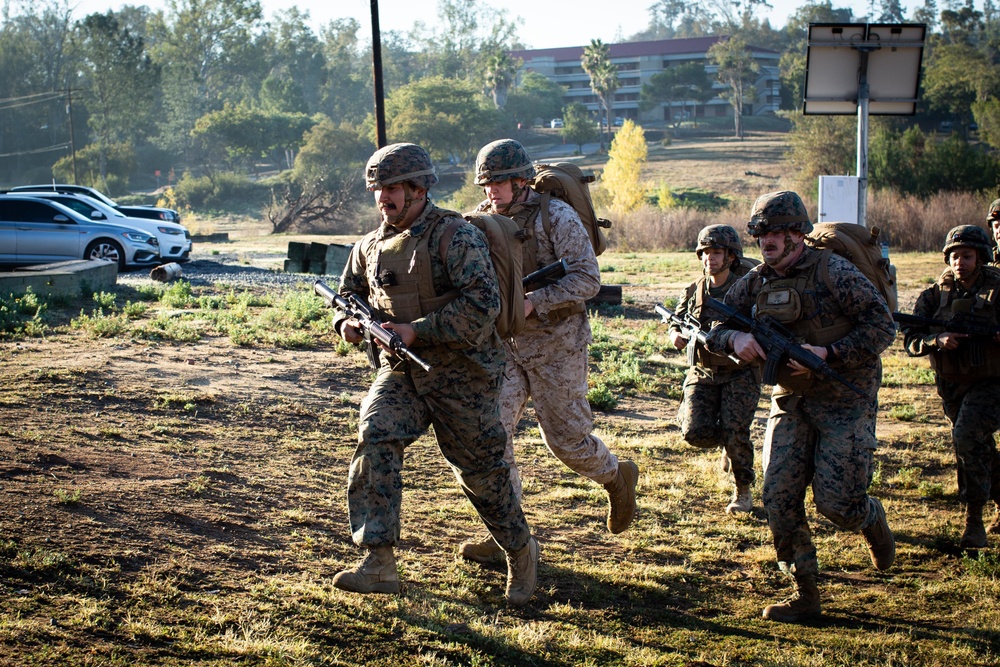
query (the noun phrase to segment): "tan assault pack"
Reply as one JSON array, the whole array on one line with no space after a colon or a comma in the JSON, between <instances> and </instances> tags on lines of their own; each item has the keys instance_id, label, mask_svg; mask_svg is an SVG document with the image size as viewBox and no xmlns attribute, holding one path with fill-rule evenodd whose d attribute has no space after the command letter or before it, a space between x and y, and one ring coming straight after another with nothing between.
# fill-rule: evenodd
<instances>
[{"instance_id":1,"label":"tan assault pack","mask_svg":"<svg viewBox=\"0 0 1000 667\"><path fill-rule=\"evenodd\" d=\"M880 231L878 227L868 228L860 224L840 222L816 223L813 230L806 235L805 242L810 246L818 250L829 249L851 262L867 277L883 296L891 312L898 310L898 297L895 267L882 254L882 249L878 239ZM827 263L823 262L819 268L820 278L829 286Z\"/></svg>"},{"instance_id":2,"label":"tan assault pack","mask_svg":"<svg viewBox=\"0 0 1000 667\"><path fill-rule=\"evenodd\" d=\"M549 197L554 196L566 202L576 211L589 235L595 254L599 256L607 249L608 241L603 229L611 228L611 221L602 218L598 218L594 209L588 185L596 180L592 173L584 173L576 164L565 162L559 162L550 164L535 163L536 175L529 183L531 188L542 195L541 206L542 223L547 235L552 231L548 205Z\"/></svg>"},{"instance_id":3,"label":"tan assault pack","mask_svg":"<svg viewBox=\"0 0 1000 667\"><path fill-rule=\"evenodd\" d=\"M463 216L467 222L474 225L483 232L487 240L491 259L497 276L501 300L501 310L496 321L496 329L501 338L508 339L517 336L524 328L525 323L524 308L524 290L522 282L522 241L518 235L519 228L513 220L503 215L486 213L471 213ZM451 225L444 233L441 240L440 249L442 262L446 263L446 252L458 225Z\"/></svg>"}]
</instances>

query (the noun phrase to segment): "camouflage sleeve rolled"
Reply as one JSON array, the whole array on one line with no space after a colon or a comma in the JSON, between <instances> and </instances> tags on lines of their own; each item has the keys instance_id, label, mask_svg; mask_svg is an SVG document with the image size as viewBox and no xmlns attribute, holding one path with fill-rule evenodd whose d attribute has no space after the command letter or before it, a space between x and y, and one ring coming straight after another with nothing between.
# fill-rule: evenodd
<instances>
[{"instance_id":1,"label":"camouflage sleeve rolled","mask_svg":"<svg viewBox=\"0 0 1000 667\"><path fill-rule=\"evenodd\" d=\"M728 292L722 301L728 305L736 309L748 317L752 317L752 305L756 296L753 290L756 283L752 278L757 276L757 270L753 269L739 279ZM707 348L712 352L718 354L725 354L729 351L727 348L730 338L741 330L730 327L723 321L712 328L706 338Z\"/></svg>"},{"instance_id":2,"label":"camouflage sleeve rolled","mask_svg":"<svg viewBox=\"0 0 1000 667\"><path fill-rule=\"evenodd\" d=\"M695 290L697 286L697 282L689 285L682 296L678 299L676 307L674 311L678 318L683 319L686 313L690 310L692 298ZM671 323L668 332L682 333L680 328L676 323Z\"/></svg>"},{"instance_id":3,"label":"camouflage sleeve rolled","mask_svg":"<svg viewBox=\"0 0 1000 667\"><path fill-rule=\"evenodd\" d=\"M928 333L924 331L915 331L904 326L903 330L904 336L904 344L907 354L914 357L925 356L938 349L936 343L937 333ZM914 307L913 314L920 317L932 318L936 311L936 307L940 298L940 287L936 285L923 291L919 296Z\"/></svg>"},{"instance_id":4,"label":"camouflage sleeve rolled","mask_svg":"<svg viewBox=\"0 0 1000 667\"><path fill-rule=\"evenodd\" d=\"M532 292L530 298L536 312L542 317L555 309L586 301L600 292L600 275L599 266L587 232L574 209L563 201L552 198L549 208L552 235L546 239L544 234L539 235L538 248L538 265L543 266L563 258L567 264L567 274L556 283ZM539 218L536 229L542 225Z\"/></svg>"},{"instance_id":5,"label":"camouflage sleeve rolled","mask_svg":"<svg viewBox=\"0 0 1000 667\"><path fill-rule=\"evenodd\" d=\"M885 301L876 288L855 265L837 255L831 255L829 259L829 287L841 312L854 322L854 326L849 333L834 343L838 361L848 368L853 368L866 365L879 356L894 340L896 333L895 325Z\"/></svg>"},{"instance_id":6,"label":"camouflage sleeve rolled","mask_svg":"<svg viewBox=\"0 0 1000 667\"><path fill-rule=\"evenodd\" d=\"M447 260L445 270L450 284L459 291L459 296L443 307L411 322L418 339L432 344L455 343L476 347L491 336L500 310L500 293L485 237L482 232L471 224L461 224L454 233L446 254ZM433 258L436 246L431 244L431 253ZM443 231L444 225L439 223L438 228Z\"/></svg>"},{"instance_id":7,"label":"camouflage sleeve rolled","mask_svg":"<svg viewBox=\"0 0 1000 667\"><path fill-rule=\"evenodd\" d=\"M366 250L374 241L374 234L368 234L359 242L352 247L349 258L341 275L338 292L345 297L352 293L359 295L367 300L370 293L366 275ZM339 333L341 322L347 319L347 315L338 309L335 309L333 319L333 329Z\"/></svg>"}]
</instances>

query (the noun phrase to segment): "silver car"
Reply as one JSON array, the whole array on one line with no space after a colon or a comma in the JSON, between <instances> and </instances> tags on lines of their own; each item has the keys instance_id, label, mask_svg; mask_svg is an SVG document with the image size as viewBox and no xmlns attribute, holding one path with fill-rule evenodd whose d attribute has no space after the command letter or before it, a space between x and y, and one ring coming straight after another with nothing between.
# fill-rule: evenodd
<instances>
[{"instance_id":1,"label":"silver car","mask_svg":"<svg viewBox=\"0 0 1000 667\"><path fill-rule=\"evenodd\" d=\"M95 222L58 203L29 196L0 194L0 263L12 265L30 265L77 259L99 259L117 262L120 271L132 266L146 266L159 264L159 247L156 237L135 228Z\"/></svg>"},{"instance_id":2,"label":"silver car","mask_svg":"<svg viewBox=\"0 0 1000 667\"><path fill-rule=\"evenodd\" d=\"M57 202L96 222L108 223L131 227L144 231L156 237L159 243L159 254L162 262L187 262L190 258L192 244L188 230L182 225L170 222L143 218L128 217L118 210L86 195L72 193L30 192L24 194Z\"/></svg>"}]
</instances>

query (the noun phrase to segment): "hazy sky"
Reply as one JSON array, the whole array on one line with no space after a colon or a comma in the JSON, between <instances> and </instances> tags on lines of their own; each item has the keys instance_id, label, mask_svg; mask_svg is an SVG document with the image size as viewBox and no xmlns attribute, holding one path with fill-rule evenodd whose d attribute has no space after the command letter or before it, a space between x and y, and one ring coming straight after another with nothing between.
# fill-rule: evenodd
<instances>
[{"instance_id":1,"label":"hazy sky","mask_svg":"<svg viewBox=\"0 0 1000 667\"><path fill-rule=\"evenodd\" d=\"M611 43L642 30L650 24L648 8L656 0L542 0L522 3L494 2L494 6L511 18L520 17L518 35L530 48L545 48L586 45L595 37ZM261 0L266 17L293 6L308 11L316 27L337 18L354 17L360 21L366 39L370 34L371 0ZM381 31L393 30L407 32L416 20L433 27L437 16L437 0L378 0ZM124 4L147 5L154 9L165 8L165 0L133 0L127 3L120 0L80 0L76 7L76 19L91 13L116 9ZM801 0L770 0L773 8L766 13L775 28L783 26L791 13L802 4ZM867 15L870 5L864 0L833 0L833 7L851 7L857 17ZM922 0L903 0L907 16L912 8L923 4Z\"/></svg>"}]
</instances>

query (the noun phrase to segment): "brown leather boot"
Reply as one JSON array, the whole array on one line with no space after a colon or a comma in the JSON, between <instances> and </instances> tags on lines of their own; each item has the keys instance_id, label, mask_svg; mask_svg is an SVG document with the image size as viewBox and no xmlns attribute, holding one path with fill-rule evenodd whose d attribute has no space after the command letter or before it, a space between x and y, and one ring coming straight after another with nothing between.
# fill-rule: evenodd
<instances>
[{"instance_id":1,"label":"brown leather boot","mask_svg":"<svg viewBox=\"0 0 1000 667\"><path fill-rule=\"evenodd\" d=\"M779 622L795 623L804 621L821 614L820 598L815 575L797 575L795 579L796 591L793 596L780 603L769 605L763 610L763 618Z\"/></svg>"},{"instance_id":2,"label":"brown leather boot","mask_svg":"<svg viewBox=\"0 0 1000 667\"><path fill-rule=\"evenodd\" d=\"M733 496L731 501L725 509L726 514L747 513L752 511L753 507L751 489L749 485L738 485L734 491Z\"/></svg>"},{"instance_id":3,"label":"brown leather boot","mask_svg":"<svg viewBox=\"0 0 1000 667\"><path fill-rule=\"evenodd\" d=\"M493 559L503 553L502 549L490 535L479 541L470 541L462 543L459 548L459 554L463 559L483 564L491 563Z\"/></svg>"},{"instance_id":4,"label":"brown leather boot","mask_svg":"<svg viewBox=\"0 0 1000 667\"><path fill-rule=\"evenodd\" d=\"M343 590L365 594L370 593L379 593L394 594L399 593L400 588L395 557L391 546L382 546L371 549L366 557L357 565L350 569L337 573L332 582L335 587Z\"/></svg>"},{"instance_id":5,"label":"brown leather boot","mask_svg":"<svg viewBox=\"0 0 1000 667\"><path fill-rule=\"evenodd\" d=\"M876 507L877 517L873 524L861 531L869 547L870 555L873 566L878 570L886 570L893 564L895 555L895 544L894 537L888 525L884 508L878 499L873 498Z\"/></svg>"},{"instance_id":6,"label":"brown leather boot","mask_svg":"<svg viewBox=\"0 0 1000 667\"><path fill-rule=\"evenodd\" d=\"M536 587L537 581L537 571L539 559L539 544L532 536L526 546L514 553L508 552L506 556L508 565L508 572L505 596L509 604L513 606L520 606L526 604L531 597Z\"/></svg>"},{"instance_id":7,"label":"brown leather boot","mask_svg":"<svg viewBox=\"0 0 1000 667\"><path fill-rule=\"evenodd\" d=\"M636 509L636 487L639 474L638 466L633 461L619 461L618 471L614 480L604 485L609 495L609 511L607 521L608 530L614 534L621 533L629 527L635 517Z\"/></svg>"},{"instance_id":8,"label":"brown leather boot","mask_svg":"<svg viewBox=\"0 0 1000 667\"><path fill-rule=\"evenodd\" d=\"M725 448L723 447L721 451L721 454L719 462L719 467L722 472L727 473L731 471L731 461L727 453Z\"/></svg>"},{"instance_id":9,"label":"brown leather boot","mask_svg":"<svg viewBox=\"0 0 1000 667\"><path fill-rule=\"evenodd\" d=\"M969 503L966 509L966 518L965 529L959 544L960 548L967 549L981 549L986 547L988 543L986 531L982 517L984 504L978 503Z\"/></svg>"}]
</instances>

